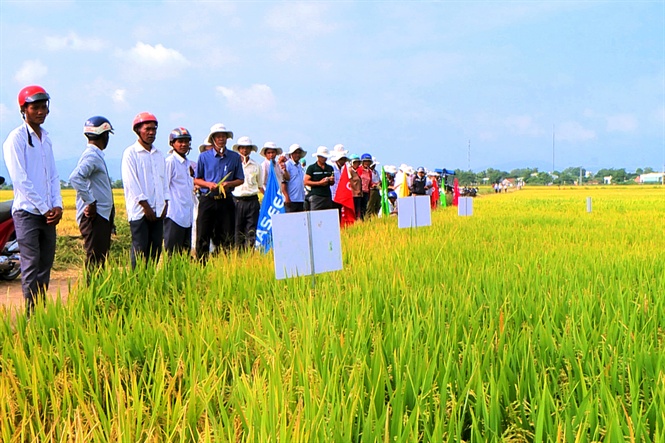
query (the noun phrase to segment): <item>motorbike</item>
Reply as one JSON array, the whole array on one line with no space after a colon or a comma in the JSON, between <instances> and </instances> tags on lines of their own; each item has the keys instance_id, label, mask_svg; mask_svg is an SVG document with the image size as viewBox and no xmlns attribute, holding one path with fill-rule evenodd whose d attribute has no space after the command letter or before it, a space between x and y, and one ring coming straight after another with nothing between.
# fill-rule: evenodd
<instances>
[{"instance_id":1,"label":"motorbike","mask_svg":"<svg viewBox=\"0 0 665 443\"><path fill-rule=\"evenodd\" d=\"M19 276L21 271L20 266L20 255L19 246L16 238L14 224L11 211L13 200L0 202L0 280L10 281L15 279ZM0 185L4 184L5 180L4 177L0 177Z\"/></svg>"}]
</instances>

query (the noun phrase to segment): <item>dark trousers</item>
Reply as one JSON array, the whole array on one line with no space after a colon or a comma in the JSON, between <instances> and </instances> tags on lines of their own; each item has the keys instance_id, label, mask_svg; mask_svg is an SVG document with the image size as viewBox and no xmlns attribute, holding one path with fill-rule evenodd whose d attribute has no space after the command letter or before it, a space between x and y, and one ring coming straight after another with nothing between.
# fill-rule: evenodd
<instances>
[{"instance_id":1,"label":"dark trousers","mask_svg":"<svg viewBox=\"0 0 665 443\"><path fill-rule=\"evenodd\" d=\"M321 210L332 209L332 201L331 197L325 196L312 195L308 196L309 206L309 211Z\"/></svg>"},{"instance_id":2,"label":"dark trousers","mask_svg":"<svg viewBox=\"0 0 665 443\"><path fill-rule=\"evenodd\" d=\"M90 269L96 267L103 266L107 258L110 249L114 215L113 209L108 220L98 214L93 218L86 217L85 214L79 221L79 228L83 239L86 256L86 268Z\"/></svg>"},{"instance_id":3,"label":"dark trousers","mask_svg":"<svg viewBox=\"0 0 665 443\"><path fill-rule=\"evenodd\" d=\"M235 224L235 206L232 198L215 199L211 197L201 196L199 200L199 207L197 221L197 231L196 248L197 258L201 259L205 259L209 253L211 240L216 248L220 247L226 251L230 251L234 244Z\"/></svg>"},{"instance_id":4,"label":"dark trousers","mask_svg":"<svg viewBox=\"0 0 665 443\"><path fill-rule=\"evenodd\" d=\"M369 200L369 193L367 192L368 193L363 192L361 207L361 218L364 219L367 213L367 207Z\"/></svg>"},{"instance_id":5,"label":"dark trousers","mask_svg":"<svg viewBox=\"0 0 665 443\"><path fill-rule=\"evenodd\" d=\"M371 216L377 216L381 208L381 198L380 194L379 189L375 188L371 188L369 193L369 197L367 207L366 215Z\"/></svg>"},{"instance_id":6,"label":"dark trousers","mask_svg":"<svg viewBox=\"0 0 665 443\"><path fill-rule=\"evenodd\" d=\"M169 256L175 253L180 253L189 255L191 250L191 245L192 227L186 228L181 226L169 218L168 217L164 219L164 249Z\"/></svg>"},{"instance_id":7,"label":"dark trousers","mask_svg":"<svg viewBox=\"0 0 665 443\"><path fill-rule=\"evenodd\" d=\"M130 253L132 269L136 268L137 256L147 261L151 260L158 261L161 253L163 238L163 219L158 219L153 222L149 222L144 216L140 220L130 221L130 228L132 240L132 245Z\"/></svg>"},{"instance_id":8,"label":"dark trousers","mask_svg":"<svg viewBox=\"0 0 665 443\"><path fill-rule=\"evenodd\" d=\"M248 197L235 198L235 243L238 248L253 249L256 238L256 231L260 210L260 204L257 196Z\"/></svg>"},{"instance_id":9,"label":"dark trousers","mask_svg":"<svg viewBox=\"0 0 665 443\"><path fill-rule=\"evenodd\" d=\"M47 225L45 216L33 214L23 210L19 210L13 214L14 225L21 256L20 264L21 268L22 288L28 315L32 312L35 304L40 298L44 298L50 282L50 272L54 261L56 242L56 225Z\"/></svg>"},{"instance_id":10,"label":"dark trousers","mask_svg":"<svg viewBox=\"0 0 665 443\"><path fill-rule=\"evenodd\" d=\"M292 202L288 203L285 203L285 212L288 213L299 212L303 212L304 210L304 202Z\"/></svg>"},{"instance_id":11,"label":"dark trousers","mask_svg":"<svg viewBox=\"0 0 665 443\"><path fill-rule=\"evenodd\" d=\"M355 216L356 220L360 220L363 218L362 205L362 201L363 197L361 196L357 196L359 197L353 197L354 202L354 206Z\"/></svg>"}]
</instances>

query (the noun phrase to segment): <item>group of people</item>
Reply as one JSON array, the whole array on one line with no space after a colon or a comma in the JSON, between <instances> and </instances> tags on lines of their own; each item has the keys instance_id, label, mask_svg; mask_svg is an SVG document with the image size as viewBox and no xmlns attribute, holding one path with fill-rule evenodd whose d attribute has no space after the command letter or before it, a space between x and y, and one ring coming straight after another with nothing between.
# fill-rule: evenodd
<instances>
[{"instance_id":1,"label":"group of people","mask_svg":"<svg viewBox=\"0 0 665 443\"><path fill-rule=\"evenodd\" d=\"M243 136L228 150L227 143L235 136L222 123L214 124L200 149L197 163L188 159L192 144L192 136L186 128L177 127L168 134L170 149L166 155L154 146L159 122L154 114L142 111L134 119L131 126L138 140L124 150L122 158L122 177L127 215L131 234L131 266L136 268L138 260L158 260L163 247L169 254L180 252L189 254L193 243L197 258L204 262L212 250L250 249L254 247L260 208L259 194L265 193L269 177L274 177L283 196L286 213L337 208L341 213L343 205L336 198L342 173L347 174L348 186L353 195L353 211L356 219L363 219L381 213L382 176L377 170L378 161L368 153L360 155L350 154L340 143L331 150L321 145L311 156L317 160L305 168L306 151L299 144L292 144L285 152L273 142L266 142L260 150L249 137ZM21 254L22 287L29 313L39 296L47 290L55 253L56 227L62 216L62 199L49 133L42 126L49 112L50 96L42 87L34 85L23 88L18 94L18 103L24 122L9 134L3 146L4 158L15 190L12 213ZM115 213L111 182L103 155L114 131L110 120L101 116L93 116L85 122L83 130L87 145L68 180L76 192L76 219L83 237L87 268L103 265L109 253ZM403 164L399 169L388 166L384 168L391 213L395 215L397 195L426 195L435 185L435 180L426 176L424 168L412 169ZM250 156L257 151L264 159L260 164Z\"/></svg>"}]
</instances>

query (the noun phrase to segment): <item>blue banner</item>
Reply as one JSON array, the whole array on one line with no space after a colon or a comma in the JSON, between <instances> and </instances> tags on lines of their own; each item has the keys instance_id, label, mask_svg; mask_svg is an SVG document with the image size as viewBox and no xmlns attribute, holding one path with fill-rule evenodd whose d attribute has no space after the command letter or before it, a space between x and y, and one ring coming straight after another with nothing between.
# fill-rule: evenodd
<instances>
[{"instance_id":1,"label":"blue banner","mask_svg":"<svg viewBox=\"0 0 665 443\"><path fill-rule=\"evenodd\" d=\"M284 199L272 164L269 168L269 172L267 181L265 194L264 194L260 211L256 234L256 238L255 247L265 253L269 252L273 245L272 230L272 215L285 212Z\"/></svg>"}]
</instances>

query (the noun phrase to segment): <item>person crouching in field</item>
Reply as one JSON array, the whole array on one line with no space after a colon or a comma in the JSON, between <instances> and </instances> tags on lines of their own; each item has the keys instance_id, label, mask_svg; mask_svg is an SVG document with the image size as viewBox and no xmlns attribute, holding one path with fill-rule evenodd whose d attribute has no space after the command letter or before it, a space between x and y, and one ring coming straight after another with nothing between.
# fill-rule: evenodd
<instances>
[{"instance_id":1,"label":"person crouching in field","mask_svg":"<svg viewBox=\"0 0 665 443\"><path fill-rule=\"evenodd\" d=\"M191 134L186 128L180 127L172 130L169 136L169 141L172 151L165 161L166 179L171 197L164 223L164 249L169 256L175 253L190 254L191 248L194 202L193 163L186 158L191 149Z\"/></svg>"},{"instance_id":2,"label":"person crouching in field","mask_svg":"<svg viewBox=\"0 0 665 443\"><path fill-rule=\"evenodd\" d=\"M244 136L238 139L238 143L234 145L232 149L241 155L244 178L244 183L236 188L232 192L235 204L236 211L235 222L235 240L236 246L240 249L248 250L254 247L256 236L256 232L260 209L260 205L258 195L263 186L263 181L261 175L261 169L258 163L250 158L250 154L257 151L257 146L253 144L249 137Z\"/></svg>"},{"instance_id":3,"label":"person crouching in field","mask_svg":"<svg viewBox=\"0 0 665 443\"><path fill-rule=\"evenodd\" d=\"M86 270L90 271L105 264L109 252L114 224L115 211L111 186L111 182L104 157L104 152L108 145L113 129L109 120L101 116L93 116L86 121L84 127L84 134L88 141L87 146L80 158L76 167L70 175L69 182L76 191L76 217L83 240L86 254Z\"/></svg>"},{"instance_id":4,"label":"person crouching in field","mask_svg":"<svg viewBox=\"0 0 665 443\"><path fill-rule=\"evenodd\" d=\"M165 160L163 155L153 144L156 138L158 122L153 114L146 112L141 112L133 119L133 129L139 139L125 150L123 154L121 167L127 214L132 238L131 257L132 270L136 267L137 255L141 256L147 262L153 260L157 262L161 253L163 238L163 220L167 212L170 198L169 190L165 178Z\"/></svg>"},{"instance_id":5,"label":"person crouching in field","mask_svg":"<svg viewBox=\"0 0 665 443\"><path fill-rule=\"evenodd\" d=\"M12 216L14 223L16 236L21 253L21 267L22 289L26 304L27 315L30 316L36 302L45 296L50 280L50 272L54 261L56 244L56 226L62 218L62 201L59 178L55 165L51 141L46 130L41 127L49 113L50 96L42 87L35 85L23 88L18 95L18 102L24 123L11 131L3 145L5 163L13 184L14 198L12 206Z\"/></svg>"}]
</instances>

